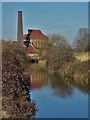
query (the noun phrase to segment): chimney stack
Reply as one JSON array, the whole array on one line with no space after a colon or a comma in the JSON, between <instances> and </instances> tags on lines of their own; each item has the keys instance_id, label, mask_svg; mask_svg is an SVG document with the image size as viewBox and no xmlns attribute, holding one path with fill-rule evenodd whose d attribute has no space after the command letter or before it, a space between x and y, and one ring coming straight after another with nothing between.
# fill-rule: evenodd
<instances>
[{"instance_id":1,"label":"chimney stack","mask_svg":"<svg viewBox=\"0 0 90 120\"><path fill-rule=\"evenodd\" d=\"M17 40L18 42L22 42L23 38L23 26L22 15L22 11L18 11L18 25L17 36Z\"/></svg>"}]
</instances>

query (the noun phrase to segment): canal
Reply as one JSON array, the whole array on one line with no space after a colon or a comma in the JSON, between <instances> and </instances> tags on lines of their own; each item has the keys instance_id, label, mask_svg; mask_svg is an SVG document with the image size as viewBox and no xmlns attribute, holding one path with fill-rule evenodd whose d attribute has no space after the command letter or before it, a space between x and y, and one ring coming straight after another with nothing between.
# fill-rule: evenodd
<instances>
[{"instance_id":1,"label":"canal","mask_svg":"<svg viewBox=\"0 0 90 120\"><path fill-rule=\"evenodd\" d=\"M30 83L32 88L30 92L31 98L32 100L36 101L36 103L38 110L36 113L36 118L88 118L88 92L83 88L79 85L75 84L71 84L70 82L63 80L60 76L56 74L48 73L46 69L39 69L36 65L32 65L32 67L31 65L29 70L28 68L28 72L30 76Z\"/></svg>"}]
</instances>

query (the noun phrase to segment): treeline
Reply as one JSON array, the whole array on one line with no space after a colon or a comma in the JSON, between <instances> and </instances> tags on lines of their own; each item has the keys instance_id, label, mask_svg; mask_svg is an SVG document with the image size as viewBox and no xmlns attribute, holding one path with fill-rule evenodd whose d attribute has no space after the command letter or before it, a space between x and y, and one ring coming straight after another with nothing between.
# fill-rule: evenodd
<instances>
[{"instance_id":1,"label":"treeline","mask_svg":"<svg viewBox=\"0 0 90 120\"><path fill-rule=\"evenodd\" d=\"M42 51L40 54L42 59L46 59L47 61L48 68L53 70L55 71L59 70L63 65L64 67L67 63L71 63L74 62L76 58L75 59L75 55L74 53L84 52L89 51L90 47L89 48L90 33L88 29L86 28L80 28L74 40L73 45L74 46L71 46L67 39L63 38L65 37L59 34L52 34L48 36L49 38L48 46L43 50Z\"/></svg>"},{"instance_id":2,"label":"treeline","mask_svg":"<svg viewBox=\"0 0 90 120\"><path fill-rule=\"evenodd\" d=\"M71 46L67 40L67 39L64 38L64 36L57 34L55 34L49 35L49 42L47 48L46 47L43 51L42 49L42 53L41 55L42 59L46 59L47 61L47 66L49 71L54 71L52 72L58 73L64 77L64 80L67 80L72 81L72 80L76 82L76 80L81 84L83 84L87 86L88 84L88 61L85 61L81 62L80 60L76 60L75 53L85 52L89 52L90 46L89 48L90 33L88 29L84 28L80 28L75 38L73 43L73 47Z\"/></svg>"}]
</instances>

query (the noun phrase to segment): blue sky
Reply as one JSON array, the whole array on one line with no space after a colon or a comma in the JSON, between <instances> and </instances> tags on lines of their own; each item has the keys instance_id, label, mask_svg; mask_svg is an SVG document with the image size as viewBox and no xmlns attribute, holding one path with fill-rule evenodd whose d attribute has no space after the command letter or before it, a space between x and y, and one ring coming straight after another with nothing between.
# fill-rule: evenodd
<instances>
[{"instance_id":1,"label":"blue sky","mask_svg":"<svg viewBox=\"0 0 90 120\"><path fill-rule=\"evenodd\" d=\"M17 12L22 10L23 12L23 21L24 33L26 33L29 27L30 28L43 30L41 31L46 34L46 35L52 33L58 33L65 36L65 38L69 40L72 44L74 37L75 37L77 32L79 28L84 27L88 27L88 3L82 2L3 2L2 5L2 37L6 39L11 39L16 40L17 36Z\"/></svg>"}]
</instances>

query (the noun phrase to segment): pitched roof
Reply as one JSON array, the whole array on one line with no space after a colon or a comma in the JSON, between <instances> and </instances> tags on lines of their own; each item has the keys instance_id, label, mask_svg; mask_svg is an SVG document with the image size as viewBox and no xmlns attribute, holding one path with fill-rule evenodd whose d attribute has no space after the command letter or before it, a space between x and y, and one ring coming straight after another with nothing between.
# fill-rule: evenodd
<instances>
[{"instance_id":1,"label":"pitched roof","mask_svg":"<svg viewBox=\"0 0 90 120\"><path fill-rule=\"evenodd\" d=\"M49 38L47 36L43 34L40 30L32 30L32 32L30 34L30 39L40 39L47 40ZM23 39L26 39L27 34L26 33L23 37Z\"/></svg>"},{"instance_id":2,"label":"pitched roof","mask_svg":"<svg viewBox=\"0 0 90 120\"><path fill-rule=\"evenodd\" d=\"M33 30L31 33L30 38L33 39L41 38L42 39L47 39L49 38L45 35L39 30Z\"/></svg>"}]
</instances>

